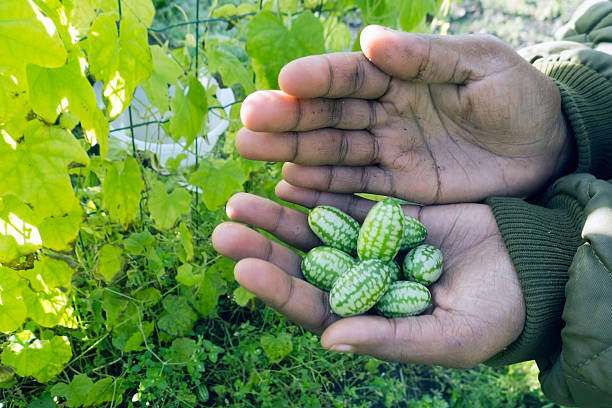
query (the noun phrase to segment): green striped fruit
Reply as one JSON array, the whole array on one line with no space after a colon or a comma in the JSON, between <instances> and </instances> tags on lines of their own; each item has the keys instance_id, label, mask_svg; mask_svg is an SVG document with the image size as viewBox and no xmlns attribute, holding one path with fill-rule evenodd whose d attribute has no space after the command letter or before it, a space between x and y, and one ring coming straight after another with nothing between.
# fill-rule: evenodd
<instances>
[{"instance_id":1,"label":"green striped fruit","mask_svg":"<svg viewBox=\"0 0 612 408\"><path fill-rule=\"evenodd\" d=\"M406 250L417 246L423 243L427 236L427 231L425 227L421 222L414 218L409 216L404 216L404 229L403 240L401 245L400 250Z\"/></svg>"},{"instance_id":2,"label":"green striped fruit","mask_svg":"<svg viewBox=\"0 0 612 408\"><path fill-rule=\"evenodd\" d=\"M431 303L431 294L427 287L416 282L404 281L398 281L390 284L388 289L375 305L375 310L380 314L387 317L404 317L419 314L429 307Z\"/></svg>"},{"instance_id":3,"label":"green striped fruit","mask_svg":"<svg viewBox=\"0 0 612 408\"><path fill-rule=\"evenodd\" d=\"M390 271L390 281L393 282L397 281L402 279L403 275L402 274L402 270L398 264L395 260L393 260L386 264L389 267Z\"/></svg>"},{"instance_id":4,"label":"green striped fruit","mask_svg":"<svg viewBox=\"0 0 612 408\"><path fill-rule=\"evenodd\" d=\"M404 215L401 206L396 200L390 199L385 199L372 207L365 219L360 229L357 244L357 253L362 260L375 258L387 262L391 261L398 253L403 238L404 224Z\"/></svg>"},{"instance_id":5,"label":"green striped fruit","mask_svg":"<svg viewBox=\"0 0 612 408\"><path fill-rule=\"evenodd\" d=\"M442 252L437 248L431 245L423 244L411 250L406 256L403 263L404 276L408 279L427 285L431 284L438 280L442 272L443 266L443 259Z\"/></svg>"},{"instance_id":6,"label":"green striped fruit","mask_svg":"<svg viewBox=\"0 0 612 408\"><path fill-rule=\"evenodd\" d=\"M361 314L373 307L387 289L390 283L390 268L382 261L375 259L370 259L359 262L347 271L336 280L331 289L329 296L330 305L333 312L343 317Z\"/></svg>"},{"instance_id":7,"label":"green striped fruit","mask_svg":"<svg viewBox=\"0 0 612 408\"><path fill-rule=\"evenodd\" d=\"M329 206L318 206L310 211L308 218L309 225L314 234L325 244L350 254L356 254L357 240L360 226L358 222L353 218L339 209Z\"/></svg>"},{"instance_id":8,"label":"green striped fruit","mask_svg":"<svg viewBox=\"0 0 612 408\"><path fill-rule=\"evenodd\" d=\"M325 291L329 291L336 279L353 266L357 262L354 258L347 254L335 248L321 246L316 247L309 251L303 259L301 264L302 272L307 281Z\"/></svg>"}]
</instances>

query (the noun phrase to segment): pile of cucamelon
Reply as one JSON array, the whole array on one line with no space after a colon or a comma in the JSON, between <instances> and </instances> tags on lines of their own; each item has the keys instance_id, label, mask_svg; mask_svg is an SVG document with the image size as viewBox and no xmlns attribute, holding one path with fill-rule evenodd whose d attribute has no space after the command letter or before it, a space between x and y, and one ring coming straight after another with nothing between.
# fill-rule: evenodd
<instances>
[{"instance_id":1,"label":"pile of cucamelon","mask_svg":"<svg viewBox=\"0 0 612 408\"><path fill-rule=\"evenodd\" d=\"M416 219L404 215L398 200L389 198L379 202L372 207L361 226L353 217L332 206L318 206L309 211L308 222L313 232L326 245L313 248L307 253L302 262L302 273L309 282L321 289L329 292L330 305L333 312L344 317L362 314L373 308L378 313L387 317L401 317L419 314L431 305L431 294L426 286L436 282L442 273L442 253L437 247L423 243L427 235L426 227ZM395 260L399 253L409 250L401 263L402 269Z\"/></svg>"}]
</instances>

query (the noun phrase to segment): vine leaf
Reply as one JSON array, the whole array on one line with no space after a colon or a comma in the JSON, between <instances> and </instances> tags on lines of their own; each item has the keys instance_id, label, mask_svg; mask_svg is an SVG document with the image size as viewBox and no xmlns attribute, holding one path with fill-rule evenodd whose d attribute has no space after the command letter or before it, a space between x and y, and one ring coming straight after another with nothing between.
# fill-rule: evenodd
<instances>
[{"instance_id":1,"label":"vine leaf","mask_svg":"<svg viewBox=\"0 0 612 408\"><path fill-rule=\"evenodd\" d=\"M21 280L15 271L6 267L0 267L0 332L9 333L18 329L23 323L27 316L27 309L22 296L22 290L27 281Z\"/></svg>"},{"instance_id":2,"label":"vine leaf","mask_svg":"<svg viewBox=\"0 0 612 408\"><path fill-rule=\"evenodd\" d=\"M241 84L244 88L247 95L255 91L255 89L252 78L253 74L252 69L247 69L241 61L237 57L227 50L217 44L212 40L208 40L206 44L207 69L211 72L219 72L223 80L224 86L229 87L234 84Z\"/></svg>"},{"instance_id":3,"label":"vine leaf","mask_svg":"<svg viewBox=\"0 0 612 408\"><path fill-rule=\"evenodd\" d=\"M189 262L193 260L194 254L193 237L191 233L184 222L179 223L179 237L181 245L179 249L179 259L184 262Z\"/></svg>"},{"instance_id":4,"label":"vine leaf","mask_svg":"<svg viewBox=\"0 0 612 408\"><path fill-rule=\"evenodd\" d=\"M123 251L122 249L113 245L107 244L100 249L96 270L96 274L102 277L106 282L110 282L121 270L124 264Z\"/></svg>"},{"instance_id":5,"label":"vine leaf","mask_svg":"<svg viewBox=\"0 0 612 408\"><path fill-rule=\"evenodd\" d=\"M51 34L37 17L30 3L22 0L3 0L0 4L0 66L17 66L18 69L22 69L29 63L47 67L59 67L65 63L67 54L62 42L57 34Z\"/></svg>"},{"instance_id":6,"label":"vine leaf","mask_svg":"<svg viewBox=\"0 0 612 408\"><path fill-rule=\"evenodd\" d=\"M202 189L203 193L202 198L209 211L216 211L229 199L232 194L242 190L243 184L248 178L248 176L237 161L214 161L210 160L202 163L199 169L191 176L190 183Z\"/></svg>"},{"instance_id":7,"label":"vine leaf","mask_svg":"<svg viewBox=\"0 0 612 408\"><path fill-rule=\"evenodd\" d=\"M41 122L34 120L27 125L23 140L14 144L8 143L4 140L0 140L0 172L3 176L0 180L0 195L13 194L31 206L34 211L39 217L44 218L51 216L61 216L72 210L75 198L68 172L68 167L76 164L83 165L89 165L89 159L86 153L77 140L68 132L61 128L44 126Z\"/></svg>"},{"instance_id":8,"label":"vine leaf","mask_svg":"<svg viewBox=\"0 0 612 408\"><path fill-rule=\"evenodd\" d=\"M21 200L14 196L9 194L0 199L0 262L7 264L17 260L19 257L27 255L36 251L41 247L41 237L39 231L36 226L40 221L40 217L26 204Z\"/></svg>"},{"instance_id":9,"label":"vine leaf","mask_svg":"<svg viewBox=\"0 0 612 408\"><path fill-rule=\"evenodd\" d=\"M196 77L189 78L189 85L186 93L178 87L174 97L171 101L171 106L173 115L170 119L169 126L170 133L177 142L181 137L185 139L187 147L190 146L201 131L207 114L207 96L206 91Z\"/></svg>"},{"instance_id":10,"label":"vine leaf","mask_svg":"<svg viewBox=\"0 0 612 408\"><path fill-rule=\"evenodd\" d=\"M176 61L169 57L165 49L157 45L153 45L151 48L153 69L152 74L149 78L144 80L141 84L151 104L157 108L162 115L169 109L169 104L170 98L168 85L172 84L176 85L179 77L183 74L183 71Z\"/></svg>"},{"instance_id":11,"label":"vine leaf","mask_svg":"<svg viewBox=\"0 0 612 408\"><path fill-rule=\"evenodd\" d=\"M286 332L284 333L279 333L275 335L263 335L260 339L260 343L268 360L272 363L278 363L293 350L292 335Z\"/></svg>"},{"instance_id":12,"label":"vine leaf","mask_svg":"<svg viewBox=\"0 0 612 408\"><path fill-rule=\"evenodd\" d=\"M118 221L125 228L134 220L139 210L139 205L144 185L139 166L136 160L130 156L126 156L123 162L118 161L107 163L107 170L103 185L103 203L112 220Z\"/></svg>"},{"instance_id":13,"label":"vine leaf","mask_svg":"<svg viewBox=\"0 0 612 408\"><path fill-rule=\"evenodd\" d=\"M65 293L59 289L55 288L48 288L40 292L35 292L25 286L22 291L22 296L28 312L28 317L41 326L50 328L59 324L65 317L65 310L68 304L68 299Z\"/></svg>"},{"instance_id":14,"label":"vine leaf","mask_svg":"<svg viewBox=\"0 0 612 408\"><path fill-rule=\"evenodd\" d=\"M107 103L107 115L111 120L120 115L131 103L134 91L140 81L149 77L152 72L152 60L151 53L147 40L147 28L131 14L124 15L121 20L118 34L116 23L119 19L118 15L112 12L100 14L92 24L83 48L87 51L90 68L90 72L96 79L101 80L104 84L103 94Z\"/></svg>"},{"instance_id":15,"label":"vine leaf","mask_svg":"<svg viewBox=\"0 0 612 408\"><path fill-rule=\"evenodd\" d=\"M26 330L10 337L8 346L3 351L1 357L2 364L8 365L14 367L18 375L23 376L32 376L38 381L42 383L49 381L62 371L65 365L72 356L72 352L69 340L66 336L54 336L49 339L36 339L32 333Z\"/></svg>"},{"instance_id":16,"label":"vine leaf","mask_svg":"<svg viewBox=\"0 0 612 408\"><path fill-rule=\"evenodd\" d=\"M74 200L73 208L66 215L58 217L50 217L45 219L37 226L40 234L43 246L59 252L68 252L72 250L73 244L77 239L80 227L83 221L84 215L83 210L78 200Z\"/></svg>"},{"instance_id":17,"label":"vine leaf","mask_svg":"<svg viewBox=\"0 0 612 408\"><path fill-rule=\"evenodd\" d=\"M437 10L437 0L414 0L409 2L402 2L400 6L399 14L400 27L405 31L410 31L417 27L424 19L428 13L435 14Z\"/></svg>"},{"instance_id":18,"label":"vine leaf","mask_svg":"<svg viewBox=\"0 0 612 408\"><path fill-rule=\"evenodd\" d=\"M59 113L63 111L69 111L80 119L83 130L87 139L91 144L100 143L100 154L102 158L106 155L109 125L98 107L93 89L81 70L78 58L85 58L80 50L71 53L67 64L58 68L46 68L35 65L28 65L26 72L29 88L30 102L34 111L48 123L53 124L56 120Z\"/></svg>"},{"instance_id":19,"label":"vine leaf","mask_svg":"<svg viewBox=\"0 0 612 408\"><path fill-rule=\"evenodd\" d=\"M166 230L173 227L176 222L181 215L189 213L191 206L191 194L186 190L182 188L175 189L172 193L168 194L164 183L158 180L154 184L149 195L148 207L156 228L162 230Z\"/></svg>"},{"instance_id":20,"label":"vine leaf","mask_svg":"<svg viewBox=\"0 0 612 408\"><path fill-rule=\"evenodd\" d=\"M175 337L188 335L191 330L193 325L197 319L197 315L193 309L189 305L184 297L170 295L163 299L162 304L165 311L162 314L158 322L157 322L159 329L171 336Z\"/></svg>"},{"instance_id":21,"label":"vine leaf","mask_svg":"<svg viewBox=\"0 0 612 408\"><path fill-rule=\"evenodd\" d=\"M42 255L38 260L34 262L34 268L18 271L19 275L28 280L32 289L37 292L43 292L53 288L62 288L66 293L70 291L73 269L64 261L55 259Z\"/></svg>"}]
</instances>

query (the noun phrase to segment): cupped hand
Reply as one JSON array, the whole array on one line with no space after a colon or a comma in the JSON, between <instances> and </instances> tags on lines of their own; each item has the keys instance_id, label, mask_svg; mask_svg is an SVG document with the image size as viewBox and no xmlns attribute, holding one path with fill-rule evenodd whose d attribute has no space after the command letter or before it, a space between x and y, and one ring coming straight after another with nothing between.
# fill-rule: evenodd
<instances>
[{"instance_id":1,"label":"cupped hand","mask_svg":"<svg viewBox=\"0 0 612 408\"><path fill-rule=\"evenodd\" d=\"M322 347L336 351L365 354L389 361L436 364L452 367L471 367L496 354L518 337L522 330L525 318L524 300L516 274L489 207L478 204L456 204L427 207L404 207L404 213L418 218L427 226L429 234L427 242L440 248L444 255L444 270L441 279L431 286L432 306L425 315L389 319L372 315L341 318L330 311L328 294L305 281L300 270L301 256L287 247L271 241L245 225L230 222L219 225L213 235L213 246L222 254L236 260L235 275L238 282L270 306L305 328L321 335ZM269 232L291 246L304 251L321 244L308 227L306 214L253 195L241 193L234 196L227 205L227 213L231 219ZM277 188L278 197L309 207L326 204L340 208L362 221L373 202L350 195L317 192L281 182Z\"/></svg>"},{"instance_id":2,"label":"cupped hand","mask_svg":"<svg viewBox=\"0 0 612 408\"><path fill-rule=\"evenodd\" d=\"M536 192L550 180L571 169L573 150L560 104L560 94L554 82L533 67L506 44L491 36L442 36L409 34L371 25L361 35L362 53L340 53L306 57L289 63L279 74L280 91L260 91L249 96L243 103L241 114L245 128L240 131L236 140L237 150L246 158L269 161L286 161L282 176L293 185L324 191L345 193L366 192L388 195L422 203L440 203L478 201L491 195L526 195Z\"/></svg>"}]
</instances>

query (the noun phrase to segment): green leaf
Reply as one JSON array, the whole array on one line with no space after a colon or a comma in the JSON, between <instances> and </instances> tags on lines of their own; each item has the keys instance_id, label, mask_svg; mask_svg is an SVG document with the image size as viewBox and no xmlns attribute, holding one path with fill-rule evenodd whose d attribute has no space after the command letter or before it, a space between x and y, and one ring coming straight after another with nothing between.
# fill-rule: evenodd
<instances>
[{"instance_id":1,"label":"green leaf","mask_svg":"<svg viewBox=\"0 0 612 408\"><path fill-rule=\"evenodd\" d=\"M42 383L47 382L52 379L64 369L65 364L69 361L72 356L72 351L67 336L54 336L50 339L35 339L31 332L25 331L16 336L11 336L8 346L6 346L1 356L1 360L3 364L11 366L15 368L18 375L23 376L32 376L38 381Z\"/></svg>"},{"instance_id":2,"label":"green leaf","mask_svg":"<svg viewBox=\"0 0 612 408\"><path fill-rule=\"evenodd\" d=\"M278 89L278 74L283 66L289 62L303 55L300 43L298 41L272 12L266 11L262 11L255 16L248 25L246 48L247 54L260 64L267 81L273 89Z\"/></svg>"},{"instance_id":3,"label":"green leaf","mask_svg":"<svg viewBox=\"0 0 612 408\"><path fill-rule=\"evenodd\" d=\"M72 251L74 243L78 237L78 232L83 221L84 215L82 208L77 200L75 200L73 208L68 214L58 217L50 217L45 219L37 226L40 234L43 246L59 252L68 252Z\"/></svg>"},{"instance_id":4,"label":"green leaf","mask_svg":"<svg viewBox=\"0 0 612 408\"><path fill-rule=\"evenodd\" d=\"M83 54L76 51L70 54L68 64L58 68L46 68L31 64L27 68L27 77L29 88L30 102L35 113L42 117L47 123L52 124L56 121L58 114L64 111L68 111L80 118L82 127L87 139L92 145L99 143L102 158L106 155L109 125L98 107L93 89L80 67L79 58L86 59Z\"/></svg>"},{"instance_id":5,"label":"green leaf","mask_svg":"<svg viewBox=\"0 0 612 408\"><path fill-rule=\"evenodd\" d=\"M27 91L24 87L19 84L15 77L13 79L9 73L3 73L0 69L0 123L5 123L10 121L22 112L24 107L28 104Z\"/></svg>"},{"instance_id":6,"label":"green leaf","mask_svg":"<svg viewBox=\"0 0 612 408\"><path fill-rule=\"evenodd\" d=\"M193 173L189 182L203 190L202 198L207 208L211 211L216 211L224 205L231 195L237 192L242 191L244 183L248 178L237 161L215 161L209 160L202 163L197 171Z\"/></svg>"},{"instance_id":7,"label":"green leaf","mask_svg":"<svg viewBox=\"0 0 612 408\"><path fill-rule=\"evenodd\" d=\"M160 330L174 337L187 335L191 330L197 318L197 315L189 305L184 297L172 296L167 296L162 302L165 311L161 316L157 324Z\"/></svg>"},{"instance_id":8,"label":"green leaf","mask_svg":"<svg viewBox=\"0 0 612 408\"><path fill-rule=\"evenodd\" d=\"M66 293L70 292L73 269L66 262L41 255L38 260L33 263L35 268L17 271L21 276L29 280L31 289L37 292L43 292L53 288L62 288Z\"/></svg>"},{"instance_id":9,"label":"green leaf","mask_svg":"<svg viewBox=\"0 0 612 408\"><path fill-rule=\"evenodd\" d=\"M413 30L416 27L423 21L427 13L435 13L437 6L436 0L412 0L410 1L403 1L400 5L400 26L402 30L407 31Z\"/></svg>"},{"instance_id":10,"label":"green leaf","mask_svg":"<svg viewBox=\"0 0 612 408\"><path fill-rule=\"evenodd\" d=\"M194 267L190 264L184 264L177 268L176 280L181 284L189 287L194 286L202 281L203 275L202 270L197 270L197 272L194 272Z\"/></svg>"},{"instance_id":11,"label":"green leaf","mask_svg":"<svg viewBox=\"0 0 612 408\"><path fill-rule=\"evenodd\" d=\"M271 363L278 363L293 350L292 337L289 333L284 332L273 335L265 335L261 337L260 342L266 356Z\"/></svg>"},{"instance_id":12,"label":"green leaf","mask_svg":"<svg viewBox=\"0 0 612 408\"><path fill-rule=\"evenodd\" d=\"M143 25L147 27L151 26L154 18L155 12L155 8L151 0L122 0L121 2L122 12L131 14L135 18Z\"/></svg>"},{"instance_id":13,"label":"green leaf","mask_svg":"<svg viewBox=\"0 0 612 408\"><path fill-rule=\"evenodd\" d=\"M44 218L51 216L62 216L72 210L75 198L67 168L75 164L84 165L89 165L89 158L77 140L67 131L58 127L48 127L37 121L33 121L28 124L23 140L13 145L4 140L0 140L0 174L4 175L0 180L0 195L13 194L30 205L39 217Z\"/></svg>"},{"instance_id":14,"label":"green leaf","mask_svg":"<svg viewBox=\"0 0 612 408\"><path fill-rule=\"evenodd\" d=\"M6 195L0 201L0 262L8 264L16 260L20 257L34 252L40 248L42 243L40 233L36 226L40 221L40 217L25 203L13 195Z\"/></svg>"},{"instance_id":15,"label":"green leaf","mask_svg":"<svg viewBox=\"0 0 612 408\"><path fill-rule=\"evenodd\" d=\"M196 342L192 339L182 337L174 339L170 348L170 352L172 353L172 358L169 360L174 363L186 363L191 360L195 353L197 348Z\"/></svg>"},{"instance_id":16,"label":"green leaf","mask_svg":"<svg viewBox=\"0 0 612 408\"><path fill-rule=\"evenodd\" d=\"M209 72L219 72L225 86L229 87L234 84L242 84L247 95L255 91L253 80L253 73L251 69L247 69L241 61L224 47L212 41L206 41L206 54Z\"/></svg>"},{"instance_id":17,"label":"green leaf","mask_svg":"<svg viewBox=\"0 0 612 408\"><path fill-rule=\"evenodd\" d=\"M154 322L142 322L142 332L138 325L140 324L135 318L132 324L124 324L113 327L113 331L112 344L120 350L124 352L141 351L144 347L141 346L145 340L147 338L151 335L154 329Z\"/></svg>"},{"instance_id":18,"label":"green leaf","mask_svg":"<svg viewBox=\"0 0 612 408\"><path fill-rule=\"evenodd\" d=\"M129 306L129 301L123 297L109 291L105 291L102 297L101 301L101 305L106 314L106 321L110 326L114 326L121 323L124 320L119 318L124 316Z\"/></svg>"},{"instance_id":19,"label":"green leaf","mask_svg":"<svg viewBox=\"0 0 612 408\"><path fill-rule=\"evenodd\" d=\"M152 72L152 60L146 27L142 24L131 14L124 15L121 20L118 34L115 22L119 19L116 13L105 13L98 16L92 25L88 34L88 38L84 45L90 66L90 72L95 78L104 82L104 88L103 93L108 106L107 115L110 119L114 119L122 113L131 103L134 91L140 81L149 77Z\"/></svg>"},{"instance_id":20,"label":"green leaf","mask_svg":"<svg viewBox=\"0 0 612 408\"><path fill-rule=\"evenodd\" d=\"M51 388L51 391L54 395L66 398L66 405L69 407L82 407L99 406L104 402L112 401L113 395L113 377L108 377L94 383L86 374L78 374L71 380L69 384L63 383L58 383Z\"/></svg>"},{"instance_id":21,"label":"green leaf","mask_svg":"<svg viewBox=\"0 0 612 408\"><path fill-rule=\"evenodd\" d=\"M129 253L133 255L139 255L143 253L154 244L155 240L154 236L147 230L144 231L133 233L127 238L123 240L124 249Z\"/></svg>"},{"instance_id":22,"label":"green leaf","mask_svg":"<svg viewBox=\"0 0 612 408\"><path fill-rule=\"evenodd\" d=\"M230 259L225 257L221 257L217 262L208 269L207 274L218 274L227 282L232 282L235 280L234 275L234 269L236 262Z\"/></svg>"},{"instance_id":23,"label":"green leaf","mask_svg":"<svg viewBox=\"0 0 612 408\"><path fill-rule=\"evenodd\" d=\"M240 306L244 307L252 300L256 298L255 295L245 289L241 286L237 288L236 288L233 293L234 301Z\"/></svg>"},{"instance_id":24,"label":"green leaf","mask_svg":"<svg viewBox=\"0 0 612 408\"><path fill-rule=\"evenodd\" d=\"M152 74L149 78L142 81L141 85L146 93L151 104L157 108L161 114L165 113L169 108L170 98L168 84L177 84L179 76L183 75L183 71L176 61L169 57L165 49L157 45L153 45L151 48L153 68Z\"/></svg>"},{"instance_id":25,"label":"green leaf","mask_svg":"<svg viewBox=\"0 0 612 408\"><path fill-rule=\"evenodd\" d=\"M6 267L0 267L0 332L9 333L18 329L23 323L27 316L27 309L22 296L22 290L26 284L26 281L22 280L14 270Z\"/></svg>"},{"instance_id":26,"label":"green leaf","mask_svg":"<svg viewBox=\"0 0 612 408\"><path fill-rule=\"evenodd\" d=\"M297 40L302 48L301 53L305 55L321 54L325 53L324 28L320 20L309 11L302 13L296 18L291 27L291 33Z\"/></svg>"},{"instance_id":27,"label":"green leaf","mask_svg":"<svg viewBox=\"0 0 612 408\"><path fill-rule=\"evenodd\" d=\"M98 261L96 267L96 275L101 276L106 282L110 282L121 270L124 264L123 251L122 249L113 245L106 244L99 250Z\"/></svg>"},{"instance_id":28,"label":"green leaf","mask_svg":"<svg viewBox=\"0 0 612 408\"><path fill-rule=\"evenodd\" d=\"M182 137L186 142L186 147L190 146L201 131L207 116L207 98L206 91L200 82L194 77L190 77L189 81L189 85L186 95L183 90L177 87L175 96L171 101L171 108L174 115L170 118L169 127L170 133L177 142Z\"/></svg>"},{"instance_id":29,"label":"green leaf","mask_svg":"<svg viewBox=\"0 0 612 408\"><path fill-rule=\"evenodd\" d=\"M0 4L0 66L11 66L24 67L29 63L47 67L57 67L62 65L66 62L67 53L61 40L57 34L51 35L40 20L39 21L30 3L22 0L3 0Z\"/></svg>"},{"instance_id":30,"label":"green leaf","mask_svg":"<svg viewBox=\"0 0 612 408\"><path fill-rule=\"evenodd\" d=\"M350 47L351 37L350 29L338 18L327 18L324 24L325 30L325 45L326 49L332 52L340 52L345 50Z\"/></svg>"},{"instance_id":31,"label":"green leaf","mask_svg":"<svg viewBox=\"0 0 612 408\"><path fill-rule=\"evenodd\" d=\"M50 328L59 324L64 317L64 313L68 303L68 299L65 293L59 289L55 288L49 288L42 292L34 292L27 287L22 289L22 296L28 312L28 317L41 326Z\"/></svg>"},{"instance_id":32,"label":"green leaf","mask_svg":"<svg viewBox=\"0 0 612 408\"><path fill-rule=\"evenodd\" d=\"M192 235L183 221L179 225L179 232L180 236L181 250L179 256L183 262L189 262L193 260L194 254L193 240Z\"/></svg>"},{"instance_id":33,"label":"green leaf","mask_svg":"<svg viewBox=\"0 0 612 408\"><path fill-rule=\"evenodd\" d=\"M112 220L118 221L125 228L134 220L139 211L139 205L141 197L141 193L144 188L144 183L141 177L140 169L136 160L128 155L123 162L117 162L107 163L107 171L103 185L103 203Z\"/></svg>"},{"instance_id":34,"label":"green leaf","mask_svg":"<svg viewBox=\"0 0 612 408\"><path fill-rule=\"evenodd\" d=\"M205 273L205 278L201 280L200 285L198 289L195 308L200 315L205 317L209 315L214 309L218 302L219 294L215 286L209 277L209 273Z\"/></svg>"},{"instance_id":35,"label":"green leaf","mask_svg":"<svg viewBox=\"0 0 612 408\"><path fill-rule=\"evenodd\" d=\"M156 228L161 230L165 230L173 227L180 216L189 213L191 208L191 202L192 198L190 193L186 190L182 188L175 189L172 193L168 194L164 183L158 180L153 186L149 194L148 207Z\"/></svg>"}]
</instances>

